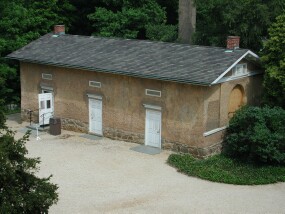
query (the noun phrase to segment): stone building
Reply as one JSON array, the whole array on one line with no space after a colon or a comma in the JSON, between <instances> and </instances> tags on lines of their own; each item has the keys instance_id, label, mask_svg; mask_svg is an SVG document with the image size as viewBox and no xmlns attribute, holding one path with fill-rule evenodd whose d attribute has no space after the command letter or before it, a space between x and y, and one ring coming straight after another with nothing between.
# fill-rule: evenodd
<instances>
[{"instance_id":1,"label":"stone building","mask_svg":"<svg viewBox=\"0 0 285 214\"><path fill-rule=\"evenodd\" d=\"M56 26L54 33L48 34L7 56L7 58L19 60L20 64L22 118L27 120L27 110L33 110L34 120L44 124L48 123L48 118L53 115L61 118L64 129L91 133L111 138L134 142L150 146L184 152L189 152L199 157L204 157L216 152L220 149L223 134L233 113L241 106L245 104L258 104L262 89L262 71L259 66L258 56L249 50L238 48L239 42L239 37L228 37L228 48L196 46L184 44L145 41L137 40L91 37L64 34L64 26ZM41 119L46 114L45 122Z\"/></svg>"}]
</instances>

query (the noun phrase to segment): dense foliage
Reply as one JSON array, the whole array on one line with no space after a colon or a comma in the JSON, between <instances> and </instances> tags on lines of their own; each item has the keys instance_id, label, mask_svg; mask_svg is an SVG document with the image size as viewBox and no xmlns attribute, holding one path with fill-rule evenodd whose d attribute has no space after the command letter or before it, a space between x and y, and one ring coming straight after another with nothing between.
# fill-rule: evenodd
<instances>
[{"instance_id":1,"label":"dense foliage","mask_svg":"<svg viewBox=\"0 0 285 214\"><path fill-rule=\"evenodd\" d=\"M270 36L268 40L265 44L265 48L263 54L262 60L265 66L266 70L265 80L264 84L266 89L265 98L266 103L273 105L277 105L285 108L285 13L277 18L276 21L269 30L269 36Z\"/></svg>"},{"instance_id":2,"label":"dense foliage","mask_svg":"<svg viewBox=\"0 0 285 214\"><path fill-rule=\"evenodd\" d=\"M285 6L285 1L275 0L268 1L258 0L241 0L237 1L229 0L196 0L197 6L197 26L195 38L195 44L205 45L224 46L227 35L234 35L241 36L241 47L251 49L255 51L262 49L262 41L267 38L268 34L267 29L277 16L284 12Z\"/></svg>"},{"instance_id":3,"label":"dense foliage","mask_svg":"<svg viewBox=\"0 0 285 214\"><path fill-rule=\"evenodd\" d=\"M285 166L258 166L241 162L234 159L229 158L222 155L218 155L205 159L194 159L191 155L171 154L168 159L167 163L176 168L177 170L190 176L198 177L210 181L224 183L240 185L256 185L274 183L281 182L285 182Z\"/></svg>"},{"instance_id":4,"label":"dense foliage","mask_svg":"<svg viewBox=\"0 0 285 214\"><path fill-rule=\"evenodd\" d=\"M66 0L60 1L55 0L47 1L34 1L12 0L1 0L0 3L0 84L0 97L5 100L6 103L17 103L19 100L19 73L17 63L6 60L4 57L8 54L22 47L30 42L51 31L51 29L54 24L63 23L67 25L67 28L70 24L70 21L67 15L69 11L74 10L73 6Z\"/></svg>"},{"instance_id":5,"label":"dense foliage","mask_svg":"<svg viewBox=\"0 0 285 214\"><path fill-rule=\"evenodd\" d=\"M95 33L93 34L108 37L135 38L143 39L147 37L146 31L154 31L153 28L157 26L163 31L162 33L164 34L171 30L175 31L175 28L169 28L165 25L166 21L166 13L165 9L160 6L155 0L139 0L141 1L133 0L116 1L110 0L103 1L106 3L105 7L96 7L95 12L88 15L87 17L92 21ZM154 37L152 32L151 38L157 40L162 40L157 36L161 34L158 34ZM174 33L170 31L172 38ZM165 30L163 29L168 28Z\"/></svg>"},{"instance_id":6,"label":"dense foliage","mask_svg":"<svg viewBox=\"0 0 285 214\"><path fill-rule=\"evenodd\" d=\"M285 165L285 110L277 107L272 108L268 107L258 108L260 107L244 107L238 110L230 121L226 134L225 141L223 147L223 153L230 157L236 158L243 161L256 163L259 164L280 164Z\"/></svg>"},{"instance_id":7,"label":"dense foliage","mask_svg":"<svg viewBox=\"0 0 285 214\"><path fill-rule=\"evenodd\" d=\"M50 177L46 178L38 178L35 174L38 168L37 166L40 162L38 158L26 158L27 151L25 145L29 137L29 133L26 133L21 139L17 140L15 138L15 133L7 128L5 125L5 118L3 112L0 110L0 185L0 213L9 213L13 214L20 213L48 213L48 210L51 205L57 202L58 198L57 189L57 185L50 183Z\"/></svg>"}]
</instances>

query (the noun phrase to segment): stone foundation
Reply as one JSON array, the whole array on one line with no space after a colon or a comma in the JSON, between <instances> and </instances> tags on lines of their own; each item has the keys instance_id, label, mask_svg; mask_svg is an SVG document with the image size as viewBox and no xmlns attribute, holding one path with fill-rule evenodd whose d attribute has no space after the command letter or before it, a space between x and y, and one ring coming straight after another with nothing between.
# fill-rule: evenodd
<instances>
[{"instance_id":1,"label":"stone foundation","mask_svg":"<svg viewBox=\"0 0 285 214\"><path fill-rule=\"evenodd\" d=\"M172 151L186 154L190 153L191 154L195 157L198 158L206 158L212 156L221 152L222 144L222 142L217 143L208 147L203 148L188 146L190 145L180 143L178 142L170 142L166 140L163 140L162 144L162 148L168 150L172 150Z\"/></svg>"},{"instance_id":2,"label":"stone foundation","mask_svg":"<svg viewBox=\"0 0 285 214\"><path fill-rule=\"evenodd\" d=\"M62 128L63 129L71 131L79 132L88 133L89 128L88 123L85 123L81 121L73 119L67 118L61 118L61 122Z\"/></svg>"},{"instance_id":3,"label":"stone foundation","mask_svg":"<svg viewBox=\"0 0 285 214\"><path fill-rule=\"evenodd\" d=\"M175 152L187 154L188 153L192 154L195 158L206 158L221 152L222 142L220 142L205 148L193 147L186 144L183 144L179 142L171 142L162 138L162 148L166 150L171 150ZM144 144L145 137L144 134L140 134L131 132L122 131L117 129L109 128L104 128L103 133L104 137L116 140L120 140L140 144ZM78 132L88 133L89 129L89 124L81 121L68 118L61 118L62 128L63 129ZM24 121L29 121L29 116L27 110L21 110L21 119ZM33 123L37 122L36 120L38 116L37 112L33 112Z\"/></svg>"},{"instance_id":4,"label":"stone foundation","mask_svg":"<svg viewBox=\"0 0 285 214\"><path fill-rule=\"evenodd\" d=\"M220 142L205 148L192 147L186 144L184 144L177 142L171 142L166 140L162 140L162 149L169 150L171 150L175 152L183 153L187 154L188 153L192 154L194 157L199 158L206 158L212 156L221 152L222 142ZM107 137L116 140L120 140L134 143L143 144L144 144L144 134L140 134L129 132L127 132L115 129L109 128L105 128L103 132L104 137Z\"/></svg>"},{"instance_id":5,"label":"stone foundation","mask_svg":"<svg viewBox=\"0 0 285 214\"><path fill-rule=\"evenodd\" d=\"M136 143L140 144L144 144L144 136L145 135L136 133L123 131L111 128L104 128L103 134L105 138L106 137L116 140L119 140Z\"/></svg>"}]
</instances>

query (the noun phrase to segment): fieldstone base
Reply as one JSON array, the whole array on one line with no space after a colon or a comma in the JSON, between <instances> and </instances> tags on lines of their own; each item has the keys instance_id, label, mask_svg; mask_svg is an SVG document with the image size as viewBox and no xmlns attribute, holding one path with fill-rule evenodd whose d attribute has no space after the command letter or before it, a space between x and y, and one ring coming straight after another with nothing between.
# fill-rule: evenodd
<instances>
[{"instance_id":1,"label":"fieldstone base","mask_svg":"<svg viewBox=\"0 0 285 214\"><path fill-rule=\"evenodd\" d=\"M189 153L193 155L194 157L199 158L206 158L212 156L221 152L222 142L220 142L205 148L192 147L186 144L184 144L177 142L171 142L166 140L162 140L162 148L166 150L171 150L175 152L184 153ZM140 134L129 132L119 130L110 128L105 128L103 132L104 136L115 140L121 140L140 144L144 144L144 134Z\"/></svg>"},{"instance_id":2,"label":"fieldstone base","mask_svg":"<svg viewBox=\"0 0 285 214\"><path fill-rule=\"evenodd\" d=\"M103 134L105 138L106 137L116 140L119 140L136 143L140 144L144 144L144 136L145 135L136 133L123 131L111 128L104 128Z\"/></svg>"},{"instance_id":3,"label":"fieldstone base","mask_svg":"<svg viewBox=\"0 0 285 214\"><path fill-rule=\"evenodd\" d=\"M186 144L184 144L177 142L170 142L166 140L164 140L162 144L163 149L172 150L172 151L186 154L189 153L193 155L194 157L199 158L206 158L212 156L221 152L222 144L222 142L217 143L205 148L193 147Z\"/></svg>"},{"instance_id":4,"label":"fieldstone base","mask_svg":"<svg viewBox=\"0 0 285 214\"><path fill-rule=\"evenodd\" d=\"M187 153L193 154L192 155L197 158L206 158L216 154L220 154L222 146L222 142L217 143L208 147L203 148L193 147L186 144L183 144L179 142L171 142L162 138L162 149L169 150L176 152L188 154ZM103 133L104 137L116 140L120 140L140 144L144 144L145 137L144 134L140 134L131 132L123 131L117 129L111 128L104 128ZM89 129L89 124L81 121L68 118L61 118L62 128L63 129L78 132L88 133ZM21 115L21 119L24 121L29 121L29 116L27 110L22 110ZM35 111L33 114L33 123L38 116Z\"/></svg>"},{"instance_id":5,"label":"fieldstone base","mask_svg":"<svg viewBox=\"0 0 285 214\"><path fill-rule=\"evenodd\" d=\"M73 119L65 118L61 118L62 129L63 129L71 131L79 132L88 133L89 128L88 127L88 123L85 123L81 121Z\"/></svg>"}]
</instances>

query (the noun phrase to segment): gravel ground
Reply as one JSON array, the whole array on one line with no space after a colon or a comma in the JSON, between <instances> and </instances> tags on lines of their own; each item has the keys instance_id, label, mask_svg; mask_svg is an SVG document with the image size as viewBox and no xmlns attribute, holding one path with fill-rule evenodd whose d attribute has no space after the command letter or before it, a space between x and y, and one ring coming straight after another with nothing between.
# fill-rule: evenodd
<instances>
[{"instance_id":1,"label":"gravel ground","mask_svg":"<svg viewBox=\"0 0 285 214\"><path fill-rule=\"evenodd\" d=\"M27 144L30 157L40 157L42 162L40 166L39 176L48 176L53 173L52 181L59 185L59 202L50 208L50 213L180 213L285 213L285 183L259 186L240 186L214 183L191 177L185 176L166 164L170 151L165 151L157 155L148 155L130 150L135 144L103 138L99 140L91 140L80 137L80 133L64 131L61 136L52 136L46 133L40 133L41 140L36 141L34 133ZM18 130L17 137L23 136L23 129L28 123L19 124L17 116L10 116L7 123L13 130Z\"/></svg>"}]
</instances>

